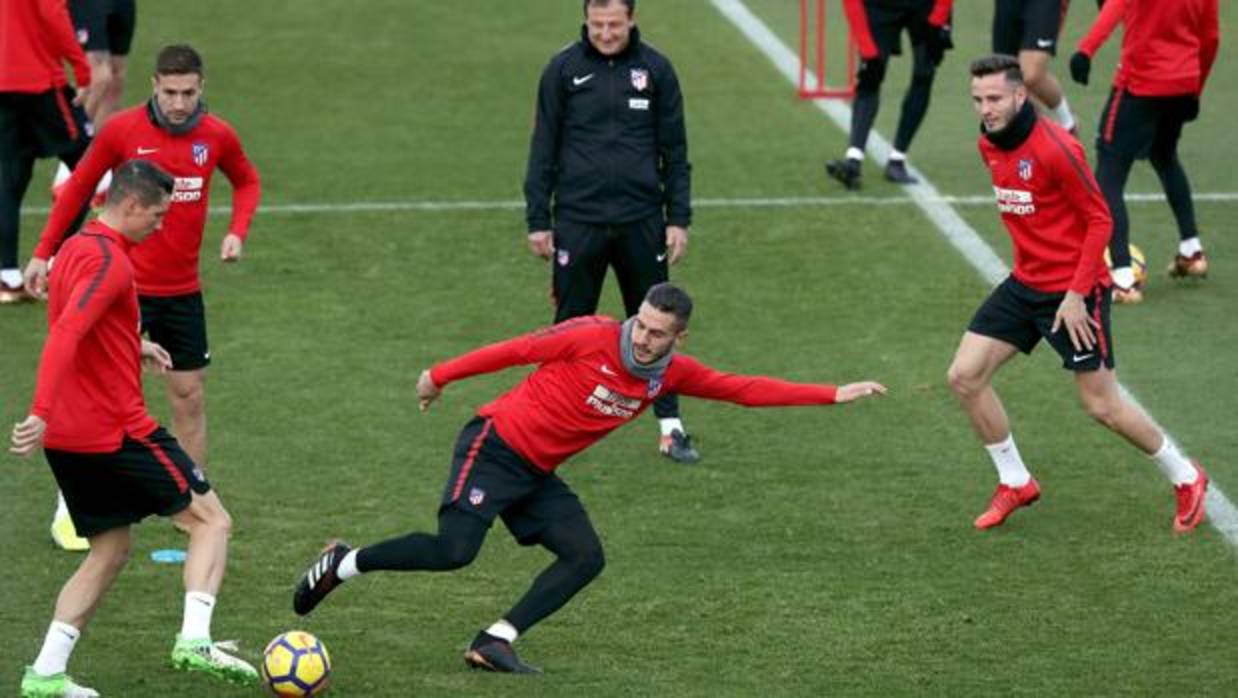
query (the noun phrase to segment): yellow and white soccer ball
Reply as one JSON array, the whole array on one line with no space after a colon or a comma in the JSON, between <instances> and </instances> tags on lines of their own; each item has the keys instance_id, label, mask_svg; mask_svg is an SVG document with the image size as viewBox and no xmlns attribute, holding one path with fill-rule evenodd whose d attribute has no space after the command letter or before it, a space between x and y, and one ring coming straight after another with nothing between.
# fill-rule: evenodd
<instances>
[{"instance_id":1,"label":"yellow and white soccer ball","mask_svg":"<svg viewBox=\"0 0 1238 698\"><path fill-rule=\"evenodd\" d=\"M1135 287L1142 288L1146 282L1147 278L1147 267L1145 255L1139 247L1133 244L1129 244L1129 249L1131 260L1131 266L1135 279ZM1111 272L1113 268L1110 252L1107 246L1104 252L1104 261Z\"/></svg>"},{"instance_id":2,"label":"yellow and white soccer ball","mask_svg":"<svg viewBox=\"0 0 1238 698\"><path fill-rule=\"evenodd\" d=\"M324 644L313 635L303 631L288 631L274 638L265 648L261 671L264 682L273 695L283 698L301 698L321 695L327 690L331 671L330 657Z\"/></svg>"}]
</instances>

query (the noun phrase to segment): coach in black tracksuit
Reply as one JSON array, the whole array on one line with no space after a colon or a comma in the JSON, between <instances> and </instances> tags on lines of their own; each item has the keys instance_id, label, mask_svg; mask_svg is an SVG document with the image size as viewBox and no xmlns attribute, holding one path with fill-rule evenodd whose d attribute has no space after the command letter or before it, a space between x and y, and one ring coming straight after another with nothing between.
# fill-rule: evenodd
<instances>
[{"instance_id":1,"label":"coach in black tracksuit","mask_svg":"<svg viewBox=\"0 0 1238 698\"><path fill-rule=\"evenodd\" d=\"M672 65L666 57L641 40L635 21L635 0L584 0L585 23L579 40L553 56L539 82L535 123L524 186L529 245L533 253L552 261L555 322L596 312L607 267L614 267L628 316L635 315L649 286L668 280L668 267L684 256L691 217L690 176L681 91ZM658 401L654 410L662 425L661 451L679 462L692 462L699 459L678 418L678 400L672 395Z\"/></svg>"}]
</instances>

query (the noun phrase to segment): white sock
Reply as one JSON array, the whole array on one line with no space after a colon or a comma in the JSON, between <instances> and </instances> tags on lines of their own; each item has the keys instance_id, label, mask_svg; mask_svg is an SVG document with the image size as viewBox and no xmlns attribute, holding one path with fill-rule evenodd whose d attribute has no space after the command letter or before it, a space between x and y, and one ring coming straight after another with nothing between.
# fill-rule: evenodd
<instances>
[{"instance_id":1,"label":"white sock","mask_svg":"<svg viewBox=\"0 0 1238 698\"><path fill-rule=\"evenodd\" d=\"M484 631L490 635L504 640L510 643L515 641L519 634L515 627L504 619L500 619Z\"/></svg>"},{"instance_id":2,"label":"white sock","mask_svg":"<svg viewBox=\"0 0 1238 698\"><path fill-rule=\"evenodd\" d=\"M1064 129L1071 130L1075 125L1075 121L1074 116L1070 109L1068 102L1064 94L1058 106L1052 110L1055 118Z\"/></svg>"},{"instance_id":3,"label":"white sock","mask_svg":"<svg viewBox=\"0 0 1238 698\"><path fill-rule=\"evenodd\" d=\"M1112 278L1115 285L1123 289L1131 289L1135 284L1135 274L1130 266L1114 268L1111 273Z\"/></svg>"},{"instance_id":4,"label":"white sock","mask_svg":"<svg viewBox=\"0 0 1238 698\"><path fill-rule=\"evenodd\" d=\"M20 269L2 269L0 272L0 279L6 286L13 287L21 286L23 282L22 273Z\"/></svg>"},{"instance_id":5,"label":"white sock","mask_svg":"<svg viewBox=\"0 0 1238 698\"><path fill-rule=\"evenodd\" d=\"M855 147L848 147L845 155L846 159L864 161L864 151Z\"/></svg>"},{"instance_id":6,"label":"white sock","mask_svg":"<svg viewBox=\"0 0 1238 698\"><path fill-rule=\"evenodd\" d=\"M1185 257L1189 257L1199 252L1202 252L1202 244L1198 236L1179 241L1179 254Z\"/></svg>"},{"instance_id":7,"label":"white sock","mask_svg":"<svg viewBox=\"0 0 1238 698\"><path fill-rule=\"evenodd\" d=\"M1010 487L1020 487L1027 484L1031 476L1023 462L1013 439L1013 435L1009 435L1004 441L984 446L991 457L998 472L1000 482Z\"/></svg>"},{"instance_id":8,"label":"white sock","mask_svg":"<svg viewBox=\"0 0 1238 698\"><path fill-rule=\"evenodd\" d=\"M185 594L184 613L183 622L180 636L185 639L209 639L211 635L210 628L213 611L216 601L215 596L201 592L191 592Z\"/></svg>"},{"instance_id":9,"label":"white sock","mask_svg":"<svg viewBox=\"0 0 1238 698\"><path fill-rule=\"evenodd\" d=\"M53 181L53 188L61 185L69 179L71 175L71 172L64 162L59 162Z\"/></svg>"},{"instance_id":10,"label":"white sock","mask_svg":"<svg viewBox=\"0 0 1238 698\"><path fill-rule=\"evenodd\" d=\"M1155 453L1150 455L1161 471L1175 486L1192 483L1196 481L1198 473L1194 466L1179 452L1170 439L1163 437L1163 443L1160 449Z\"/></svg>"},{"instance_id":11,"label":"white sock","mask_svg":"<svg viewBox=\"0 0 1238 698\"><path fill-rule=\"evenodd\" d=\"M678 430L686 434L686 432L680 419L678 418L660 418L659 421L661 436L670 436L673 431Z\"/></svg>"},{"instance_id":12,"label":"white sock","mask_svg":"<svg viewBox=\"0 0 1238 698\"><path fill-rule=\"evenodd\" d=\"M41 650L32 667L35 672L42 676L49 676L64 673L66 669L68 660L80 636L80 631L69 624L54 620L50 625Z\"/></svg>"},{"instance_id":13,"label":"white sock","mask_svg":"<svg viewBox=\"0 0 1238 698\"><path fill-rule=\"evenodd\" d=\"M888 160L893 161L906 161L906 155L904 152L896 150L891 150Z\"/></svg>"},{"instance_id":14,"label":"white sock","mask_svg":"<svg viewBox=\"0 0 1238 698\"><path fill-rule=\"evenodd\" d=\"M356 560L359 549L354 549L349 551L341 561L336 571L337 577L342 581L357 576L362 573L357 566Z\"/></svg>"},{"instance_id":15,"label":"white sock","mask_svg":"<svg viewBox=\"0 0 1238 698\"><path fill-rule=\"evenodd\" d=\"M67 504L65 500L62 492L58 490L57 503L57 507L54 516L55 519L59 519L63 516L69 516L69 512L67 508Z\"/></svg>"}]
</instances>

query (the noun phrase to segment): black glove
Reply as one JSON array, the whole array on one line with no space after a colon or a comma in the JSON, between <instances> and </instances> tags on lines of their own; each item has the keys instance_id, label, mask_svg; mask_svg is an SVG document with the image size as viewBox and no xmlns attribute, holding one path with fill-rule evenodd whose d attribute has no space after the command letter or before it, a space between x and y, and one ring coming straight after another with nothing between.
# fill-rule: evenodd
<instances>
[{"instance_id":1,"label":"black glove","mask_svg":"<svg viewBox=\"0 0 1238 698\"><path fill-rule=\"evenodd\" d=\"M947 23L940 26L929 26L929 32L926 41L927 56L935 67L940 65L946 51L954 48L951 25Z\"/></svg>"},{"instance_id":2,"label":"black glove","mask_svg":"<svg viewBox=\"0 0 1238 698\"><path fill-rule=\"evenodd\" d=\"M1187 101L1183 109L1183 122L1189 122L1193 121L1198 118L1200 111L1200 100L1198 96L1187 98Z\"/></svg>"},{"instance_id":3,"label":"black glove","mask_svg":"<svg viewBox=\"0 0 1238 698\"><path fill-rule=\"evenodd\" d=\"M1082 85L1087 86L1091 67L1091 60L1089 56L1079 50L1071 56L1069 64L1071 76L1074 81Z\"/></svg>"}]
</instances>

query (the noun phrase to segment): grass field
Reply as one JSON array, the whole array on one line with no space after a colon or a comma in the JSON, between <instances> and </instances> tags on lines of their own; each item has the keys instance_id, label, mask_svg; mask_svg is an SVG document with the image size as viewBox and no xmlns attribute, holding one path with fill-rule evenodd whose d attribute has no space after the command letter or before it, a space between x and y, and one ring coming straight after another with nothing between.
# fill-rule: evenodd
<instances>
[{"instance_id":1,"label":"grass field","mask_svg":"<svg viewBox=\"0 0 1238 698\"><path fill-rule=\"evenodd\" d=\"M161 44L190 40L207 56L210 107L236 125L263 177L265 211L256 218L243 264L225 267L213 260L227 217L212 217L203 262L214 362L209 378L210 477L236 520L229 571L214 620L216 639L237 638L250 659L276 633L298 626L321 636L336 660L334 695L686 696L741 695L1232 695L1238 688L1235 549L1211 526L1174 537L1171 489L1151 462L1088 420L1048 349L1013 363L998 380L1022 450L1045 490L1040 503L989 534L971 528L996 478L944 382L945 367L987 284L871 163L865 193L890 205L849 197L822 177L822 160L842 154L847 139L705 0L641 0L642 32L674 60L685 93L695 198L719 201L697 208L689 257L672 273L699 302L688 351L720 368L816 381L883 380L890 398L841 408L761 410L685 401L685 416L706 459L699 467L678 467L656 455L651 417L587 451L560 471L585 501L607 548L608 569L567 607L518 642L522 655L548 672L533 681L468 672L459 654L474 633L507 609L549 557L514 544L500 526L470 569L448 575L375 575L350 583L306 621L290 612L291 585L327 537L364 543L432 525L455 434L476 407L518 379L519 370L454 384L430 413L418 414L413 389L418 372L435 361L548 322L548 270L525 250L519 200L536 79L552 52L577 35L579 3L544 0L504 3L373 0L362 4L216 1L209 3L142 2L128 98L144 99L150 58ZM1238 108L1238 67L1224 43L1197 122L1188 127L1181 151L1196 191L1232 195L1197 205L1214 273L1205 283L1178 285L1161 274L1177 239L1164 203L1132 204L1133 239L1146 250L1153 273L1144 305L1114 309L1120 378L1223 487L1238 492L1234 306L1238 299L1234 144L1224 120ZM150 551L185 543L165 522L138 527L132 562L79 644L69 671L107 696L256 695L165 667L181 612L180 568L150 563ZM43 460L5 457L0 513L9 562L0 582L0 691L10 691L39 648L56 591L79 559L52 549L47 533L55 489ZM912 150L913 161L946 196L983 196L991 189L975 150L976 123L967 100L966 62L988 47L989 2L958 3L956 44L940 71L929 116ZM46 325L42 305L0 310L0 422L24 417ZM1118 45L1098 57L1091 87L1066 86L1089 150ZM493 201L468 209L286 212L281 205ZM749 7L789 43L796 37L797 2L750 0ZM958 207L962 216L1006 259L1010 248L992 205ZM894 61L877 130L891 136L908 65ZM1092 2L1073 2L1062 44L1072 47L1094 14ZM735 198L834 197L844 202L777 207L734 204ZM1127 191L1158 192L1152 169L1141 164ZM33 210L23 218L25 253L45 216ZM1238 33L1238 13L1222 2L1222 37ZM155 415L169 417L158 380L147 389ZM612 283L602 310L622 312ZM47 206L39 186L27 205Z\"/></svg>"}]
</instances>

